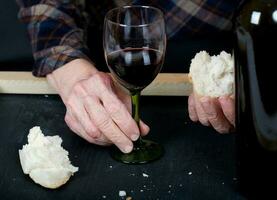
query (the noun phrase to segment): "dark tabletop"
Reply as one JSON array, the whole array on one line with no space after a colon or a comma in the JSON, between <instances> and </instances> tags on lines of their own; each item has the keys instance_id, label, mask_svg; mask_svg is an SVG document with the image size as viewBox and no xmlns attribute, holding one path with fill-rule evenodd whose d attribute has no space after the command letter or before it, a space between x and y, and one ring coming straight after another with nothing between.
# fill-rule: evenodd
<instances>
[{"instance_id":1,"label":"dark tabletop","mask_svg":"<svg viewBox=\"0 0 277 200\"><path fill-rule=\"evenodd\" d=\"M45 199L49 200L76 199L84 200L105 199L120 199L118 192L123 190L135 200L170 199L174 200L191 199L243 199L236 191L237 183L235 165L235 155L234 134L226 135L217 134L213 129L193 123L189 120L187 109L187 97L142 97L142 119L151 126L151 132L148 137L162 144L166 150L163 158L150 164L140 165L129 165L118 163L110 158L109 149L90 144L80 138L69 130L64 121L65 107L58 96L32 95L6 95L0 94L0 139L1 143L0 152L0 199L25 199L32 200ZM60 135L63 140L62 146L69 151L69 157L73 164L79 167L79 171L72 177L67 184L56 190L46 189L34 183L28 176L24 175L19 162L18 151L27 141L27 136L29 129L36 125L40 126L46 135ZM150 176L144 178L143 173Z\"/></svg>"}]
</instances>

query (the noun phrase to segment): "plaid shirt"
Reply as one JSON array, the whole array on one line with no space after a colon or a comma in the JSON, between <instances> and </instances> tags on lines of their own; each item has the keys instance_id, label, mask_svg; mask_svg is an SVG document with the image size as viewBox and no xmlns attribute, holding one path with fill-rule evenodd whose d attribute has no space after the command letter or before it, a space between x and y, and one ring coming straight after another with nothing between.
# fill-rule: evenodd
<instances>
[{"instance_id":1,"label":"plaid shirt","mask_svg":"<svg viewBox=\"0 0 277 200\"><path fill-rule=\"evenodd\" d=\"M125 0L118 0L113 3L109 0L77 0L73 1L67 0L16 0L20 7L19 16L20 20L26 24L31 42L35 62L33 74L37 76L44 76L61 66L74 59L79 58L89 59L89 50L86 43L86 32L87 24L98 29L101 27L105 13L114 6L131 4L150 5L160 8L165 13L165 21L168 38L178 37L177 35L204 33L213 33L217 31L227 31L232 29L232 19L233 15L243 0L135 0L131 1ZM89 18L86 13L91 13Z\"/></svg>"}]
</instances>

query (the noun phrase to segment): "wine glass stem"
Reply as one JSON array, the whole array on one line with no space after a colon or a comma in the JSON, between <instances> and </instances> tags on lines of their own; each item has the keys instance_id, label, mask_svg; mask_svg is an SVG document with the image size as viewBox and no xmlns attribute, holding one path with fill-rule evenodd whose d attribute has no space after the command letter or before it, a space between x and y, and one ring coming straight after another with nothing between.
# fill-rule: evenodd
<instances>
[{"instance_id":1,"label":"wine glass stem","mask_svg":"<svg viewBox=\"0 0 277 200\"><path fill-rule=\"evenodd\" d=\"M136 92L131 92L132 109L132 116L136 122L138 126L140 132L140 125L139 127L140 117L140 109L139 105L140 99L140 91L134 91ZM137 139L134 143L134 148L139 148L142 140L140 135L138 139L138 141Z\"/></svg>"}]
</instances>

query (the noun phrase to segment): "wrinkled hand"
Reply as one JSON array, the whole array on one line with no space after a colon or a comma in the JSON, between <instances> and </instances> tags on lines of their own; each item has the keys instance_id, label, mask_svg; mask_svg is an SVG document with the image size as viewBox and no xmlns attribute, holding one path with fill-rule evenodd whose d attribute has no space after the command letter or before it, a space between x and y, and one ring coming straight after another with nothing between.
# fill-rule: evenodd
<instances>
[{"instance_id":1,"label":"wrinkled hand","mask_svg":"<svg viewBox=\"0 0 277 200\"><path fill-rule=\"evenodd\" d=\"M141 121L139 129L137 125L130 114L131 110L131 104L130 97L122 88L115 84L109 74L95 71L77 81L72 84L69 84L71 88L70 91L66 92L67 88L65 89L61 87L56 87L64 102L66 107L65 121L71 130L88 141L95 144L104 145L115 144L123 153L129 153L133 148L133 141L137 140L140 134L145 136L149 131L149 127ZM67 67L67 71L76 68L83 68L75 66L74 68ZM50 82L53 82L53 77L50 77ZM77 64L84 64L82 63L74 63ZM74 73L71 74L75 77Z\"/></svg>"},{"instance_id":2,"label":"wrinkled hand","mask_svg":"<svg viewBox=\"0 0 277 200\"><path fill-rule=\"evenodd\" d=\"M214 129L220 133L227 133L233 130L235 126L235 103L233 98L231 97L221 97L217 98L205 97L200 97L194 93L189 96L188 105L189 115L191 120L195 122L200 121L203 125L207 126L211 125Z\"/></svg>"}]
</instances>

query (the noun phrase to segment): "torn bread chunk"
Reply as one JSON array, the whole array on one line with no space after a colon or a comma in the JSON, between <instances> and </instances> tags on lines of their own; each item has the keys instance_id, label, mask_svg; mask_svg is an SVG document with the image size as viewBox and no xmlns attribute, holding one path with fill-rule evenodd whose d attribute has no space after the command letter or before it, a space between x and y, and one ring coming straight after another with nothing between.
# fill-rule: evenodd
<instances>
[{"instance_id":1,"label":"torn bread chunk","mask_svg":"<svg viewBox=\"0 0 277 200\"><path fill-rule=\"evenodd\" d=\"M191 62L189 75L192 80L194 92L201 96L208 96L212 97L229 96L234 94L234 60L232 56L224 51L223 51L218 55L214 56L210 56L206 51L201 51L195 55Z\"/></svg>"},{"instance_id":2,"label":"torn bread chunk","mask_svg":"<svg viewBox=\"0 0 277 200\"><path fill-rule=\"evenodd\" d=\"M28 144L23 145L23 148L19 150L19 156L22 169L25 174L29 174L30 178L36 183L44 187L53 189L57 188L66 183L73 174L78 171L78 167L74 167L70 162L68 156L68 152L61 146L62 140L59 136L44 136L39 126L31 128L28 135Z\"/></svg>"}]
</instances>

